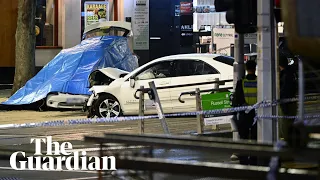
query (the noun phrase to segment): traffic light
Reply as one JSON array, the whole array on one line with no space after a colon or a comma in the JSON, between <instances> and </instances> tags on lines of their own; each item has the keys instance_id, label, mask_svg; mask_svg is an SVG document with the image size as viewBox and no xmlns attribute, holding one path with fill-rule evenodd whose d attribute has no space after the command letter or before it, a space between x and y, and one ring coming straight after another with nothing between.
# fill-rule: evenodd
<instances>
[{"instance_id":1,"label":"traffic light","mask_svg":"<svg viewBox=\"0 0 320 180\"><path fill-rule=\"evenodd\" d=\"M253 33L257 32L257 0L215 0L215 6L216 12L226 12L226 19L229 24L234 24L235 26L235 31L240 34Z\"/></svg>"},{"instance_id":2,"label":"traffic light","mask_svg":"<svg viewBox=\"0 0 320 180\"><path fill-rule=\"evenodd\" d=\"M281 13L281 5L280 0L275 0L275 2L274 6L275 4L274 9L274 15L277 23L280 22L282 22Z\"/></svg>"}]
</instances>

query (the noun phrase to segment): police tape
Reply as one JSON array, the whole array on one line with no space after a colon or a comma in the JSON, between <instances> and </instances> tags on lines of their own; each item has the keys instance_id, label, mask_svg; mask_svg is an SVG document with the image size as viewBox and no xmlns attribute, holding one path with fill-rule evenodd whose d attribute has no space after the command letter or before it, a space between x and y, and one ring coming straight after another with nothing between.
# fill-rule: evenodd
<instances>
[{"instance_id":1,"label":"police tape","mask_svg":"<svg viewBox=\"0 0 320 180\"><path fill-rule=\"evenodd\" d=\"M300 118L300 116L282 116L273 115L269 116L256 116L255 119L291 119L295 120ZM303 118L304 120L313 119L320 118L320 114L315 114L317 115L304 115Z\"/></svg>"},{"instance_id":2,"label":"police tape","mask_svg":"<svg viewBox=\"0 0 320 180\"><path fill-rule=\"evenodd\" d=\"M128 117L106 118L85 119L63 120L59 120L40 122L33 123L13 124L8 124L0 125L0 129L5 129L26 128L47 127L56 127L63 126L82 125L90 124L109 123L114 123L128 121L136 121L141 120L156 119L160 117L157 115L153 115L151 116L136 116ZM197 115L201 114L206 115L214 115L225 114L225 111L220 111L216 113L214 113L211 111L200 111L198 112L181 113L171 114L166 114L165 117L184 117L190 115ZM298 116L257 116L256 115L255 120L262 119L297 119L300 117ZM320 118L320 114L318 115L305 115L304 118L305 120L310 119ZM242 110L242 108L238 108L238 110Z\"/></svg>"},{"instance_id":3,"label":"police tape","mask_svg":"<svg viewBox=\"0 0 320 180\"><path fill-rule=\"evenodd\" d=\"M81 125L88 124L107 123L111 123L127 121L135 121L140 120L155 119L159 118L159 115L152 115L148 116L135 116L125 117L103 118L93 118L91 119L87 118L83 119L65 120L57 120L41 122L26 123L20 124L8 124L0 125L0 129L26 128L39 127L53 127L60 126ZM292 98L288 99L271 101L264 100L252 106L244 106L229 108L214 110L210 110L190 112L184 112L180 113L168 114L162 116L169 117L183 117L187 116L206 115L222 115L245 111L262 108L270 107L275 106L279 104L294 102L298 100L298 98ZM255 119L296 119L299 117L297 116L256 116ZM311 97L306 97L305 100L315 100L320 99L320 96L315 96ZM315 116L311 116L314 118L320 117L320 114ZM311 117L309 116L305 116L305 120Z\"/></svg>"},{"instance_id":4,"label":"police tape","mask_svg":"<svg viewBox=\"0 0 320 180\"><path fill-rule=\"evenodd\" d=\"M126 121L135 121L140 120L155 119L159 118L159 115L152 115L150 116L135 116L125 117L103 118L82 119L68 120L57 120L41 122L36 122L20 124L10 124L0 125L0 129L4 129L25 128L46 127L68 126L73 125L95 124L100 123L110 123ZM163 116L168 117L177 117L194 116L202 114L205 115L213 115L226 114L236 112L244 111L250 107L252 106L241 106L243 107L225 108L227 109L213 110L203 111L189 112L170 114L166 114Z\"/></svg>"},{"instance_id":5,"label":"police tape","mask_svg":"<svg viewBox=\"0 0 320 180\"><path fill-rule=\"evenodd\" d=\"M255 104L254 105L249 107L245 112L245 113L249 113L251 110L256 109L262 108L275 106L280 104L284 104L288 103L297 102L299 101L299 98L289 98L287 99L282 99L270 101L266 100L264 100ZM320 96L319 95L317 96L308 96L304 98L305 101L309 101L320 100Z\"/></svg>"},{"instance_id":6,"label":"police tape","mask_svg":"<svg viewBox=\"0 0 320 180\"><path fill-rule=\"evenodd\" d=\"M289 98L285 99L282 99L270 101L265 100L260 103L256 103L260 105L259 107L264 107L273 106L281 104L291 103L294 102L298 102L299 100L299 98ZM304 102L307 101L320 100L320 96L319 95L317 96L310 96L304 97Z\"/></svg>"},{"instance_id":7,"label":"police tape","mask_svg":"<svg viewBox=\"0 0 320 180\"><path fill-rule=\"evenodd\" d=\"M133 121L149 119L154 119L159 117L157 115L153 115L151 116L135 116L127 117L107 118L96 118L88 119L90 118L83 119L63 120L57 120L41 122L17 124L8 124L0 125L0 129L4 129L23 128L44 127L53 127L64 126L79 125L90 124L107 123L111 123L125 121Z\"/></svg>"}]
</instances>

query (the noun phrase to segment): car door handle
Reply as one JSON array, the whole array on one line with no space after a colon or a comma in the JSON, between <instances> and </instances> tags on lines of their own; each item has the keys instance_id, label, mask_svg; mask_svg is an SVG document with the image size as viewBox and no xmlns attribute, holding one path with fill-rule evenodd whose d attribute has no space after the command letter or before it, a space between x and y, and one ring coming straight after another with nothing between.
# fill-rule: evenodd
<instances>
[{"instance_id":1,"label":"car door handle","mask_svg":"<svg viewBox=\"0 0 320 180\"><path fill-rule=\"evenodd\" d=\"M159 85L168 85L170 83L168 82L160 82Z\"/></svg>"}]
</instances>

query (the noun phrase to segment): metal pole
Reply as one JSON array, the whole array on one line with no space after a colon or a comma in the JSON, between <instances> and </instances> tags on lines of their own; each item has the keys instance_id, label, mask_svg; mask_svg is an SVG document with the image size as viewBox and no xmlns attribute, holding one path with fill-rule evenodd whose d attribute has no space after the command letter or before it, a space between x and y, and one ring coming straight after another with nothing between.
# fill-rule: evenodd
<instances>
[{"instance_id":1,"label":"metal pole","mask_svg":"<svg viewBox=\"0 0 320 180\"><path fill-rule=\"evenodd\" d=\"M299 108L298 121L297 121L294 123L298 126L293 127L296 128L299 132L299 134L295 133L293 133L293 143L292 141L294 148L295 146L302 147L306 147L308 139L308 134L305 129L304 126L304 119L305 113L304 104L305 88L304 71L304 67L302 59L299 57L298 56L299 74Z\"/></svg>"},{"instance_id":2,"label":"metal pole","mask_svg":"<svg viewBox=\"0 0 320 180\"><path fill-rule=\"evenodd\" d=\"M276 38L277 38L277 25L275 24L276 22L274 14L274 1L272 0L270 2L270 16L271 36L271 72L272 84L271 88L272 92L272 100L276 100L277 98L277 77L276 64L277 52L276 48L278 45L279 44L275 44L278 42ZM272 128L273 128L272 132L273 132L272 136L273 142L276 142L278 138L277 131L277 119L272 119ZM275 106L273 107L272 108L272 115L276 115L277 113L277 107Z\"/></svg>"},{"instance_id":3,"label":"metal pole","mask_svg":"<svg viewBox=\"0 0 320 180\"><path fill-rule=\"evenodd\" d=\"M234 80L237 80L235 81L234 82L234 87L236 87L236 82L245 76L244 59L244 34L238 34L236 33L234 49L235 53L234 72Z\"/></svg>"},{"instance_id":4,"label":"metal pole","mask_svg":"<svg viewBox=\"0 0 320 180\"><path fill-rule=\"evenodd\" d=\"M299 58L299 119L298 119L301 124L303 124L304 120L304 97L305 93L304 84L304 72L303 63L301 59L300 58L299 56L298 60Z\"/></svg>"},{"instance_id":5,"label":"metal pole","mask_svg":"<svg viewBox=\"0 0 320 180\"><path fill-rule=\"evenodd\" d=\"M237 34L236 32L235 37L234 51L235 56L234 69L234 90L235 92L237 81L239 80L245 76L244 59L244 34ZM233 132L233 140L238 140L239 138L238 132Z\"/></svg>"},{"instance_id":6,"label":"metal pole","mask_svg":"<svg viewBox=\"0 0 320 180\"><path fill-rule=\"evenodd\" d=\"M144 116L144 90L143 92L144 86L140 86L141 92L140 90L139 101L139 116ZM144 119L141 119L138 124L140 134L144 134Z\"/></svg>"},{"instance_id":7,"label":"metal pole","mask_svg":"<svg viewBox=\"0 0 320 180\"><path fill-rule=\"evenodd\" d=\"M275 78L276 85L275 90L276 88L275 96L276 94L276 99L280 99L280 77L279 60L279 52L278 48L279 44L279 40L278 25L276 21L274 21L275 25L274 32L275 30L276 38L274 50L276 54L275 57L275 66L276 80ZM273 134L274 141L278 141L279 139L279 125L278 127L279 122L278 119L276 119L273 125L274 131L274 136ZM275 115L279 115L279 106L277 106L275 110Z\"/></svg>"},{"instance_id":8,"label":"metal pole","mask_svg":"<svg viewBox=\"0 0 320 180\"><path fill-rule=\"evenodd\" d=\"M272 49L272 44L271 40L272 34L270 33L274 30L271 28L270 13L270 9L271 7L270 0L258 0L258 5L257 10L258 8L258 102L261 102L263 100L272 100L273 96L272 95L272 71L271 67L272 61L272 51L275 49ZM266 121L259 118L257 122L258 124L258 142L267 142L271 143L273 140L273 125L272 121ZM272 107L262 108L258 109L258 115L272 116Z\"/></svg>"},{"instance_id":9,"label":"metal pole","mask_svg":"<svg viewBox=\"0 0 320 180\"><path fill-rule=\"evenodd\" d=\"M168 126L164 115L162 107L159 96L158 97L157 89L154 82L152 81L153 82L149 82L149 86L153 92L154 94L154 99L157 111L158 111L159 118L164 132L166 134L170 134Z\"/></svg>"},{"instance_id":10,"label":"metal pole","mask_svg":"<svg viewBox=\"0 0 320 180\"><path fill-rule=\"evenodd\" d=\"M154 152L153 154L154 147L151 146L149 150L149 156L150 158L154 158ZM148 173L149 177L148 175L149 179L149 180L153 180L154 178L153 171L149 171Z\"/></svg>"},{"instance_id":11,"label":"metal pole","mask_svg":"<svg viewBox=\"0 0 320 180\"><path fill-rule=\"evenodd\" d=\"M214 130L219 130L219 125L213 125L212 128ZM218 89L219 87L219 83L215 83L214 85L214 89ZM215 78L215 81L218 82L219 82L219 78ZM215 93L218 91L214 92Z\"/></svg>"},{"instance_id":12,"label":"metal pole","mask_svg":"<svg viewBox=\"0 0 320 180\"><path fill-rule=\"evenodd\" d=\"M199 135L203 133L204 129L204 122L203 124L204 119L202 114L197 114L197 134L199 134ZM195 92L196 100L196 110L199 111L197 112L202 111L201 103L201 99L200 90L199 88L196 88Z\"/></svg>"}]
</instances>

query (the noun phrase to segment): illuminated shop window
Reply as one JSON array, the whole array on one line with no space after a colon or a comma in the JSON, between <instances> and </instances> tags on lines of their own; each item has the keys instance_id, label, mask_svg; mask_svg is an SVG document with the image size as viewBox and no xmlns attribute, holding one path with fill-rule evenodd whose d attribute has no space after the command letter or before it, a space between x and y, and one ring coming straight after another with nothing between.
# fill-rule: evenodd
<instances>
[{"instance_id":1,"label":"illuminated shop window","mask_svg":"<svg viewBox=\"0 0 320 180\"><path fill-rule=\"evenodd\" d=\"M36 46L57 46L58 44L58 36L57 38L58 32L58 27L57 29L58 21L58 8L57 10L58 4L58 0L36 0L36 28L35 26L36 32Z\"/></svg>"}]
</instances>

